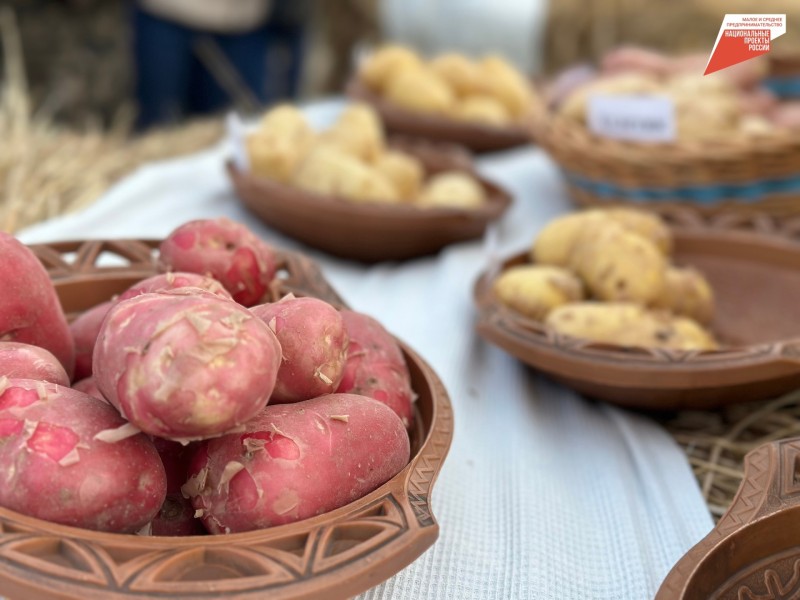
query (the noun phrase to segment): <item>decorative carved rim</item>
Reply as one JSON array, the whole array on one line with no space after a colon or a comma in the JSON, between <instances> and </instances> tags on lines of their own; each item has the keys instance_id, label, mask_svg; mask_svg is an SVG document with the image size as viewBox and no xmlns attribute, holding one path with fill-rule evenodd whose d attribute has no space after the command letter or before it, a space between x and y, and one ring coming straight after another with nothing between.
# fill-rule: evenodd
<instances>
[{"instance_id":1,"label":"decorative carved rim","mask_svg":"<svg viewBox=\"0 0 800 600\"><path fill-rule=\"evenodd\" d=\"M454 435L452 408L444 386L432 369L412 350L401 342L418 396L416 430L412 432L412 448L417 448L408 466L394 478L365 497L337 510L297 523L252 532L219 536L168 538L101 533L48 523L0 508L0 591L11 597L107 599L154 598L214 598L263 599L267 593L270 598L343 598L358 594L382 582L412 562L436 540L439 531L429 503L432 488ZM130 281L154 274L156 241L100 240L31 246L51 275L58 289L109 281L119 283L117 291L123 291ZM271 290L273 300L287 293L317 296L339 307L346 306L313 262L297 253L279 252L279 278ZM117 264L101 265L101 257L111 258Z\"/></svg>"},{"instance_id":2,"label":"decorative carved rim","mask_svg":"<svg viewBox=\"0 0 800 600\"><path fill-rule=\"evenodd\" d=\"M800 481L797 474L800 461L800 438L795 437L759 446L745 456L745 476L731 505L712 531L684 555L674 566L662 584L655 600L687 600L697 598L737 598L741 600L775 600L797 598L800 591L800 549L797 524L800 513Z\"/></svg>"}]
</instances>

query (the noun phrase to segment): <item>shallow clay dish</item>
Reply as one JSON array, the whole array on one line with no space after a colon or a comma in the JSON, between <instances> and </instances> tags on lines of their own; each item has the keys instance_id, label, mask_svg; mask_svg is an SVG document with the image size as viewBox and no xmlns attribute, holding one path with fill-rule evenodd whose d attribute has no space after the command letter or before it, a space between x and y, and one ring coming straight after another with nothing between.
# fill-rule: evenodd
<instances>
[{"instance_id":1,"label":"shallow clay dish","mask_svg":"<svg viewBox=\"0 0 800 600\"><path fill-rule=\"evenodd\" d=\"M511 203L510 195L498 186L478 176L474 171L469 156L453 147L435 148L406 141L392 144L418 156L429 173L455 169L468 172L477 179L486 192L488 201L482 207L473 210L442 208L424 209L405 204L358 203L341 198L317 194L238 170L230 163L226 166L238 196L246 206L267 224L300 241L334 255L366 262L408 259L435 253L447 245L480 237L490 223L501 216Z\"/></svg>"},{"instance_id":2,"label":"shallow clay dish","mask_svg":"<svg viewBox=\"0 0 800 600\"><path fill-rule=\"evenodd\" d=\"M410 111L397 106L374 93L355 78L346 87L346 93L351 99L364 102L372 106L379 114L387 132L416 137L432 141L458 144L476 152L486 152L503 150L531 143L531 136L523 125L512 125L500 127L462 121Z\"/></svg>"},{"instance_id":3,"label":"shallow clay dish","mask_svg":"<svg viewBox=\"0 0 800 600\"><path fill-rule=\"evenodd\" d=\"M800 597L800 459L800 438L792 438L759 446L745 457L745 475L731 506L712 531L676 563L662 584L655 600L792 600Z\"/></svg>"},{"instance_id":4,"label":"shallow clay dish","mask_svg":"<svg viewBox=\"0 0 800 600\"><path fill-rule=\"evenodd\" d=\"M800 224L797 220L780 224L768 218L734 215L706 220L689 210L674 228L675 241L674 264L695 266L705 274L715 292L716 310L712 328L725 349L703 352L634 348L603 344L561 335L538 322L527 319L498 302L490 288L501 268L527 262L527 251L505 261L501 266L481 275L473 290L479 313L477 328L482 336L528 364L584 394L626 406L650 409L712 408L735 402L769 398L800 387L800 319L796 318L800 297Z\"/></svg>"},{"instance_id":5,"label":"shallow clay dish","mask_svg":"<svg viewBox=\"0 0 800 600\"><path fill-rule=\"evenodd\" d=\"M101 533L48 523L0 508L0 595L13 599L38 599L129 600L134 598L207 599L224 597L244 600L318 598L333 599L351 597L382 582L419 557L438 537L438 527L430 508L430 491L449 448L453 429L451 405L442 384L427 364L408 347L403 346L416 394L416 426L412 434L412 459L405 469L388 482L360 500L320 516L289 525L240 534L170 538ZM50 272L66 312L72 317L154 272L153 243L136 241L98 241L31 246ZM280 278L273 290L275 299L288 292L319 297L340 307L342 303L312 262L298 254L280 253ZM96 267L98 257L109 257L126 261L124 266ZM74 252L72 263L65 258Z\"/></svg>"}]
</instances>

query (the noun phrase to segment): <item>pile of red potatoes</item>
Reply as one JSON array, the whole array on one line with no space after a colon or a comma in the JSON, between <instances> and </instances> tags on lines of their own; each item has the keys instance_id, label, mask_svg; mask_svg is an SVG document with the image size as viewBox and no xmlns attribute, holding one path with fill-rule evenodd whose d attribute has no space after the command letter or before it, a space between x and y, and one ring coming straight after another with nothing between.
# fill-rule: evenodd
<instances>
[{"instance_id":1,"label":"pile of red potatoes","mask_svg":"<svg viewBox=\"0 0 800 600\"><path fill-rule=\"evenodd\" d=\"M396 475L409 461L414 396L407 367L396 340L376 321L365 314L337 309L320 299L286 297L277 302L263 303L277 269L274 250L242 225L226 219L191 221L174 230L160 245L159 273L67 323L51 280L33 252L10 235L0 233L0 449L0 507L56 523L107 532L176 535L243 532L292 522L327 512L362 497Z\"/></svg>"}]
</instances>

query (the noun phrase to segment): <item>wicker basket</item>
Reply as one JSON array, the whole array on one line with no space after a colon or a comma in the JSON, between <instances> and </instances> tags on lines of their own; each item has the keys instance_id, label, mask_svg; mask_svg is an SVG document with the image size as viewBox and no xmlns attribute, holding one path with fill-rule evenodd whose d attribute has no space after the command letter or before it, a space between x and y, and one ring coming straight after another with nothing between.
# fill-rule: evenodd
<instances>
[{"instance_id":1,"label":"wicker basket","mask_svg":"<svg viewBox=\"0 0 800 600\"><path fill-rule=\"evenodd\" d=\"M596 137L582 124L557 117L544 105L539 105L531 115L531 131L536 141L557 162L565 176L569 192L577 205L589 207L611 204L633 204L667 214L677 207L683 212L688 206L702 213L767 213L778 218L800 215L800 136L784 134L768 137L726 140L717 142L683 142L672 144L647 144L624 142Z\"/></svg>"}]
</instances>

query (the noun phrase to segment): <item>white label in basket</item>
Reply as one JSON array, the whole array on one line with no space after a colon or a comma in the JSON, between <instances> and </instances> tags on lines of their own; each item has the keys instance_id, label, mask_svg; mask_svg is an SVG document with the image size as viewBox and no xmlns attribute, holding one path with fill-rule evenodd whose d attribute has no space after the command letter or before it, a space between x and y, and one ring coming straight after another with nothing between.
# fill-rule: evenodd
<instances>
[{"instance_id":1,"label":"white label in basket","mask_svg":"<svg viewBox=\"0 0 800 600\"><path fill-rule=\"evenodd\" d=\"M603 95L597 94L589 97L588 114L589 129L596 135L618 140L644 142L670 142L676 139L675 114L674 103L666 96Z\"/></svg>"}]
</instances>

